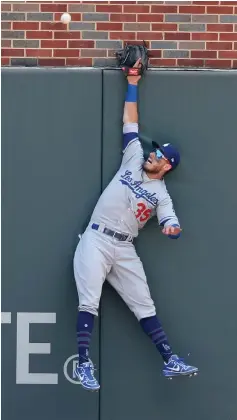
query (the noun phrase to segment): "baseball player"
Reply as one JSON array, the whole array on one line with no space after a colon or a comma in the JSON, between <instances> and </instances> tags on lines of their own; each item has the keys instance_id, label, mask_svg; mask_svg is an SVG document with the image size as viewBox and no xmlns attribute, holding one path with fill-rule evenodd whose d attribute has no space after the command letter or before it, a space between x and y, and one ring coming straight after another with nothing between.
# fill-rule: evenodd
<instances>
[{"instance_id":1,"label":"baseball player","mask_svg":"<svg viewBox=\"0 0 237 420\"><path fill-rule=\"evenodd\" d=\"M167 144L160 146L155 143L155 149L145 162L138 134L138 114L137 105L138 83L141 77L127 75L128 84L124 108L123 121L123 156L120 168L99 199L93 213L90 221L78 244L74 257L74 273L79 299L79 309L77 322L78 362L75 373L81 384L86 390L97 390L101 387L94 375L94 366L89 357L89 350L95 316L97 316L102 289L105 278L112 285L135 315L145 333L148 335L158 350L164 362L163 374L167 377L196 374L198 369L187 364L173 352L167 337L157 316L155 307L150 293L142 263L135 250L133 239L138 236L138 232L150 218L156 215L163 234L173 239L179 238L181 231L180 225L174 210L171 198L166 188L164 180L165 175L176 168L180 160L179 153L173 145ZM139 67L139 59L135 66Z\"/></svg>"}]
</instances>

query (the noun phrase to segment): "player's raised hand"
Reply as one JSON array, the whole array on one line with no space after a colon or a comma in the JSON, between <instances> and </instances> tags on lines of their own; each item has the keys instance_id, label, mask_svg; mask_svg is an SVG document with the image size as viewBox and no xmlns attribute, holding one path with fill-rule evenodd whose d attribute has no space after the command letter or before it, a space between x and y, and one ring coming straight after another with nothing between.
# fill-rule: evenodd
<instances>
[{"instance_id":1,"label":"player's raised hand","mask_svg":"<svg viewBox=\"0 0 237 420\"><path fill-rule=\"evenodd\" d=\"M126 77L128 78L129 84L137 84L141 77L146 71L148 67L149 59L149 54L144 40L143 43L139 44L126 44L124 48L120 50L116 51L115 56L116 54L118 64L122 69Z\"/></svg>"},{"instance_id":2,"label":"player's raised hand","mask_svg":"<svg viewBox=\"0 0 237 420\"><path fill-rule=\"evenodd\" d=\"M128 75L127 78L129 84L132 84L137 85L140 79L141 79L141 75ZM141 58L139 58L134 65L133 68L141 68Z\"/></svg>"}]
</instances>

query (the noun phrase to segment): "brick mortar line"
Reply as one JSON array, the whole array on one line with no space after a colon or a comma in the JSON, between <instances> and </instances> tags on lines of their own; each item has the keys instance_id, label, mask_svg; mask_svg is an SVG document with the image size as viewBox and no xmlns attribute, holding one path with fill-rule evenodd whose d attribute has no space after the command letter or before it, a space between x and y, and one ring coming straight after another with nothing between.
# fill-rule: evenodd
<instances>
[{"instance_id":1,"label":"brick mortar line","mask_svg":"<svg viewBox=\"0 0 237 420\"><path fill-rule=\"evenodd\" d=\"M177 30L172 30L166 29L162 30L152 30L149 32L181 32L190 33L194 32L207 33L237 33L234 27L235 24L231 24L223 23L222 26L229 25L233 25L233 31L208 30L204 31L193 31L195 30L190 31L178 30L179 29L177 26ZM97 25L102 23L109 24L123 24L121 25L129 24L133 25L137 24L146 25L159 24L157 25L168 24L166 25L172 24L171 22L167 23L168 22L119 22L100 21L96 22L93 22ZM50 24L49 20L40 22L36 21L3 21L11 24L11 28L13 23L46 23ZM32 29L0 29L3 31L10 31L8 30L17 31L31 31ZM107 30L100 30L103 32L121 32L123 30L109 29ZM52 25L51 31L67 31L67 29L54 29ZM33 29L35 31L50 31L50 29L42 29ZM202 23L202 25L216 25L219 23ZM75 21L71 23L88 23L83 21ZM175 24L186 24L186 22L175 22ZM125 32L137 32L133 30L125 30ZM139 30L138 32L148 32L148 30ZM96 29L94 30L91 29L90 31L94 31L98 30L96 25ZM88 29L80 29L81 32ZM75 30L68 30L73 32ZM57 21L56 23L61 23ZM92 21L87 21L91 23ZM189 24L194 24L193 22ZM199 23L196 24L199 25Z\"/></svg>"},{"instance_id":2,"label":"brick mortar line","mask_svg":"<svg viewBox=\"0 0 237 420\"><path fill-rule=\"evenodd\" d=\"M237 52L236 50L208 50L198 49L196 50L193 48L189 50L185 49L174 49L170 50L169 48L163 48L165 49L160 49L161 53L165 51L185 51L190 52L195 51L199 51L200 53L205 52L218 52L216 53L223 52ZM23 47L19 48L15 47L12 49L16 50L24 50L24 52L27 50L52 50L50 51L59 50L67 50L64 48L58 48L60 47L52 48L40 48L26 47L28 48ZM102 50L100 49L100 48L93 49L91 48L84 48L78 47L80 48L70 48L70 51L77 50L88 50L88 49L93 51L97 50ZM11 49L10 47L2 47L3 50L7 50ZM106 51L113 51L113 49L106 48L106 49L101 49ZM151 57L151 59L155 59L160 57ZM169 58L177 58L175 57L165 57L166 59ZM211 57L207 59L216 59ZM159 51L159 49L157 49L153 51ZM190 57L193 59L198 59L196 58ZM90 58L88 57L82 57L85 58ZM101 58L106 58L104 57L98 57ZM67 57L70 58L74 58L72 57ZM186 58L184 57L179 57L182 58ZM113 57L108 57L111 58Z\"/></svg>"},{"instance_id":3,"label":"brick mortar line","mask_svg":"<svg viewBox=\"0 0 237 420\"><path fill-rule=\"evenodd\" d=\"M206 44L208 41L208 43L212 42L222 44L227 42L232 44L232 49L228 50L227 51L235 51L234 46L235 41L231 40L224 41L212 40L196 40L186 39L180 40L175 39L169 40L163 38L158 40L156 39L152 39L148 41L153 42L171 42L176 43L179 45L180 42L190 43L194 44L197 43L197 44L202 42ZM67 41L67 46L65 47L51 47L54 49L65 49L69 48L68 43L68 41L76 41L78 40L76 39L71 39L65 38L56 39L52 38L42 39L41 38L37 39L33 38L34 39L28 39L30 38L24 39L22 37L21 41L39 41L40 43L39 47L35 47L32 49L44 49L46 48L41 46L42 41ZM85 49L92 49L90 50L99 49L114 49L112 48L96 47L90 48L92 47L80 47L78 48ZM6 40L11 42L11 43L16 40L18 40L18 38L5 38L1 40L3 41ZM96 39L96 41L115 41L122 42L125 40L114 40ZM78 41L95 41L93 40L85 39L79 39ZM22 49L22 47L14 47L14 49ZM200 49L200 51L204 51L206 50L206 46L205 45L205 49ZM151 51L157 48L149 48ZM77 49L77 47L74 48L70 47L70 49ZM131 43L136 40L130 40ZM173 50L177 50L180 48L176 48ZM220 51L226 51L225 49L224 49ZM2 48L6 48L7 47L2 47ZM138 41L137 38L136 41Z\"/></svg>"},{"instance_id":4,"label":"brick mortar line","mask_svg":"<svg viewBox=\"0 0 237 420\"><path fill-rule=\"evenodd\" d=\"M157 21L152 21L147 22L143 21L125 21L127 22L121 21L114 21L108 20L100 21L88 20L72 21L69 23L76 23L80 22L87 23L96 23L94 24L103 23L110 23L114 24L118 23L127 24L125 23L136 24L134 23L141 24L172 24L188 24L186 25L193 24L199 25L201 24L205 25L210 24L219 24L225 26L223 25L229 24L224 22L220 22L220 15L215 15L213 16L218 16L218 22L197 22L195 21L185 22L181 20L179 21L171 22L161 21L163 22ZM35 20L5 20L1 22L4 23L10 23L12 28L12 24L16 22L17 23L46 23L54 25L54 24L61 23L60 19L56 21L54 17L54 21L43 21ZM200 14L200 16L204 16L202 15ZM214 15L210 15L208 16L212 16ZM209 15L204 15L207 16Z\"/></svg>"},{"instance_id":5,"label":"brick mortar line","mask_svg":"<svg viewBox=\"0 0 237 420\"><path fill-rule=\"evenodd\" d=\"M171 34L175 33L180 34L190 34L190 35L194 33L197 34L215 34L222 35L227 34L231 35L233 34L237 34L237 32L235 31L220 31L222 32L216 31L191 31L165 30L161 30L163 31L157 30L153 31L145 30L127 30L121 29L123 30L118 30L114 29L116 30L99 30L98 32L104 32L113 33L122 32L120 33L127 32L136 34L141 32L148 33L146 32L166 34L167 33ZM64 33L70 32L74 33L75 32L96 32L98 31L96 30L89 30L85 29L75 30L61 30L39 29L18 29L14 30L8 29L2 29L2 32L19 32L17 31L24 32L51 32L55 33L56 32L66 32ZM227 41L220 40L220 41L217 40L212 42L229 42ZM111 39L103 39L103 38L100 40L108 41ZM193 40L193 42L198 42L201 40ZM114 39L110 41L116 41L116 39ZM10 38L13 39L19 39L17 38ZM176 39L178 41L180 41L180 39ZM188 42L189 40L184 39ZM122 39L117 39L118 41ZM93 38L90 40L94 40ZM88 40L87 38L85 41ZM169 41L175 40L175 39ZM8 38L3 38L6 39ZM155 40L157 39L152 39ZM233 41L228 41L231 42Z\"/></svg>"},{"instance_id":6,"label":"brick mortar line","mask_svg":"<svg viewBox=\"0 0 237 420\"><path fill-rule=\"evenodd\" d=\"M195 49L195 46L189 49L187 48L167 48L169 47L163 48L154 48L149 50L154 51L162 51L167 50L180 51L184 50L205 52L208 51L220 51L237 52L237 51L234 47L234 43L236 43L236 41L227 41L232 44L232 48L227 50L225 49L216 49L214 48L209 50L201 48ZM67 51L65 47L43 47L42 48L41 43L39 47L22 47L14 47L11 49L17 50L27 49L40 50L46 50L51 49L53 50L58 49ZM95 50L111 50L109 51L116 50L113 48L105 47L98 47L94 48L86 47L76 47L72 48L71 46L70 50L79 50L77 49L84 50L91 50L92 52ZM188 41L184 40L178 41L171 41L155 40L150 42L175 42L179 45L181 43L187 43L189 42L193 44L193 42ZM213 41L198 41L202 43L204 43L202 42L208 43ZM12 48L10 47L2 47L2 49L10 49ZM44 40L39 40L40 42L43 41L49 41L42 39ZM7 40L12 43L13 40ZM155 57L150 57L153 58L157 58ZM5 38L4 40L1 41L5 41ZM66 41L68 40L63 40Z\"/></svg>"},{"instance_id":7,"label":"brick mortar line","mask_svg":"<svg viewBox=\"0 0 237 420\"><path fill-rule=\"evenodd\" d=\"M109 16L109 20L101 21L88 20L84 20L82 15L81 17L83 18L79 21L86 22L113 22L111 23L120 22L120 23L124 21L111 21L111 14L116 15L121 15L121 13L105 13ZM21 22L47 22L49 23L53 21L47 20L41 20L43 21L29 19L31 20L26 19L20 20L10 20L12 19L6 20L6 19L2 21L5 22L14 22L12 21ZM219 21L219 16L230 16L228 15L208 14L202 14L180 13L180 15L184 15L199 16L217 16ZM134 21L129 22L132 23L136 23L134 22L143 23L151 23L150 21L148 22L142 21L138 21L137 17L140 15L144 15L144 13L139 13L140 14L135 14L136 16L136 20ZM174 14L168 13L154 13L162 16L171 15L179 15L179 13L172 13ZM60 23L60 20L55 21L56 17L55 14L63 14L61 13L56 12L54 13L53 14L53 18L54 22ZM132 16L135 13L124 13ZM69 13L73 16L75 14L81 14L79 13ZM173 22L169 22L163 21L164 24L165 23L171 23ZM153 13L145 13L146 14L153 15ZM157 21L153 21L153 23L157 23ZM77 22L72 20L71 20L71 22ZM14 12L15 15L18 12ZM1 12L4 13L9 13L7 12ZM124 23L130 23L128 22L130 21L126 22ZM185 23L189 23L187 22L182 22Z\"/></svg>"},{"instance_id":8,"label":"brick mortar line","mask_svg":"<svg viewBox=\"0 0 237 420\"><path fill-rule=\"evenodd\" d=\"M179 31L177 27L177 30L173 30L165 29L161 31L159 30L151 30L150 32L183 32L190 33L194 32L207 33L237 33L237 32L234 28L232 31L220 31L216 30L194 31L195 30L189 31L182 31L184 30ZM97 24L105 23L106 24L117 24L119 23L123 25L128 24L139 24L146 24L144 25L158 24L162 25L163 24L168 24L166 25L170 24L166 22L112 22L106 21L100 22L93 22ZM40 22L36 21L4 21L4 23L11 23L11 29L0 29L3 31L10 31L8 30L16 31L20 30L27 31L31 31L31 29L12 29L12 24L15 23L50 23L51 22L45 21ZM122 30L110 29L106 30L102 30L102 31L109 32L122 32ZM53 29L53 26L51 30L52 32L57 31L55 32L62 31L67 31L67 29ZM50 29L42 29L38 28L40 29L32 29L35 31L50 31ZM87 23L87 22L81 21L75 21L71 23ZM183 22L175 22L175 24L185 24L187 24ZM136 32L131 30L127 30L124 32ZM202 23L202 25L208 25L211 23ZM95 30L89 30L91 31L96 31L97 29L97 25ZM79 31L83 31L88 29L82 29ZM149 31L148 30L144 30L145 33ZM92 22L93 21L87 21L91 24ZM214 25L219 23L213 23L213 25ZM224 22L223 26L228 24L226 24ZM73 32L75 30L68 30ZM140 30L139 30L138 32L144 32ZM56 23L61 23L57 21ZM195 23L190 23L193 24Z\"/></svg>"},{"instance_id":9,"label":"brick mortar line","mask_svg":"<svg viewBox=\"0 0 237 420\"><path fill-rule=\"evenodd\" d=\"M205 17L213 16L217 16L218 18L218 22L208 22L210 23L217 24L217 23L221 24L225 24L228 22L220 22L220 17L223 16L232 16L228 14L224 15L223 13L222 15L218 14L198 14L192 13L194 14L188 13L180 13L180 15L191 15L191 17L196 16L207 16ZM28 19L22 20L12 20L8 19L10 20L4 20L1 22L46 22L50 23L53 21L47 20L41 20L43 21L35 20L26 20ZM80 21L85 22L95 22L95 23L99 22L104 22L109 23L107 22L114 23L125 23L122 21L114 21L108 20L104 21L84 20L83 19ZM167 22L166 21L160 22L155 21L151 22L139 21L136 20L136 22L141 23L176 23L176 20L175 22L171 21ZM169 15L171 14L169 13L164 13L166 14L160 13L153 13L156 14L164 16ZM53 18L55 19L55 14L60 14L58 12L54 13L53 12L54 17ZM143 15L143 13L138 13L140 14L136 14L136 18L139 15ZM124 22L127 23L135 23L135 21L130 21L132 22ZM111 14L115 14L119 15L122 13L113 13ZM124 13L127 14L132 15L135 13ZM191 23L199 23L201 22L197 22L193 21L195 22L188 22ZM179 15L179 13L174 13L170 15L172 15L176 14ZM60 23L60 20L57 20L56 23ZM110 13L108 13L108 14L110 18L111 13ZM189 23L185 21L181 23ZM71 21L71 23L74 22L78 22L76 21ZM18 12L14 12L15 15ZM70 13L72 16L74 13ZM7 12L1 12L4 13L9 13ZM76 13L74 14L79 14L81 13ZM22 14L22 12L19 13ZM232 15L235 16L235 14ZM144 13L147 14L149 13Z\"/></svg>"},{"instance_id":10,"label":"brick mortar line","mask_svg":"<svg viewBox=\"0 0 237 420\"><path fill-rule=\"evenodd\" d=\"M215 42L228 42L221 40L219 41L220 37L220 35L227 34L236 34L237 32L235 31L220 31L222 32L216 31L190 31L166 30L161 31L159 30L152 31L146 30L135 30L137 31L125 29L119 30L114 29L116 30L100 30L97 32L106 32L110 33L123 32L139 33L143 32L145 33L149 32L153 33L159 33L163 34L168 33L172 34L173 33L181 33L190 34L194 33L205 34L219 34L219 39ZM10 29L2 29L2 32L9 32L9 31L13 32L17 31L26 32L59 32L63 32L67 33L68 31L63 30L37 29L18 29L14 30ZM78 30L69 30L69 32L86 32L89 30L85 29L81 30L82 29ZM92 29L88 31L96 32L98 30L92 30ZM193 42L197 42L200 40L193 40ZM116 41L114 38L112 41ZM18 39L16 38L10 38L13 39ZM101 40L106 40L104 39L102 38ZM108 39L107 39L108 42L110 40ZM118 41L120 40L122 39L118 39ZM3 38L6 39L8 38ZM90 39L93 40L95 39Z\"/></svg>"},{"instance_id":11,"label":"brick mortar line","mask_svg":"<svg viewBox=\"0 0 237 420\"><path fill-rule=\"evenodd\" d=\"M136 15L136 20L138 15L150 14L151 15L156 14L165 16L166 15L181 15L202 16L217 16L219 21L221 16L226 16L235 15L235 12L222 14L214 13L206 13L208 12L200 13L192 13L191 11L187 13L181 12L150 12L139 12L141 13L127 12L122 13L120 12L70 12L70 15L79 14L83 17L83 14L90 14L92 13L96 15L97 14L105 14L109 15L109 19L110 18L112 14L118 15L125 14L132 15ZM52 14L54 19L55 19L55 15L63 14L63 12L29 12L15 11L14 14L24 14L25 16L29 14L35 14L50 13ZM12 13L11 11L7 12L3 11L2 13ZM21 20L21 22L28 21L26 18L25 20ZM30 22L35 22L32 20L30 20ZM48 20L44 22L51 22ZM4 22L8 22L5 19Z\"/></svg>"}]
</instances>

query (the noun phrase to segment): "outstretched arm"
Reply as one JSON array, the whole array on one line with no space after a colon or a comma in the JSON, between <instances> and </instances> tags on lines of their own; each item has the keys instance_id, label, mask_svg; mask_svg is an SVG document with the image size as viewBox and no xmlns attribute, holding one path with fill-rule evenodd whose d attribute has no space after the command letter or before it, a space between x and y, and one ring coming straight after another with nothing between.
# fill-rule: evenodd
<instances>
[{"instance_id":1,"label":"outstretched arm","mask_svg":"<svg viewBox=\"0 0 237 420\"><path fill-rule=\"evenodd\" d=\"M137 95L138 83L141 78L140 74L139 76L127 76L128 85L124 108L123 122L124 124L131 123L138 123L138 119L137 100ZM140 59L135 63L134 68L139 68L140 66Z\"/></svg>"},{"instance_id":2,"label":"outstretched arm","mask_svg":"<svg viewBox=\"0 0 237 420\"><path fill-rule=\"evenodd\" d=\"M123 122L125 124L134 123L138 123L138 114L137 99L138 81L131 80L129 81L128 79L128 85L127 90L124 107ZM130 78L132 77L131 75Z\"/></svg>"},{"instance_id":3,"label":"outstretched arm","mask_svg":"<svg viewBox=\"0 0 237 420\"><path fill-rule=\"evenodd\" d=\"M123 150L125 150L129 143L133 141L138 138L138 108L137 104L138 88L138 83L142 76L138 75L139 76L127 76L128 85L125 100L123 118L123 134L124 132ZM134 68L140 67L140 59L135 63Z\"/></svg>"}]
</instances>

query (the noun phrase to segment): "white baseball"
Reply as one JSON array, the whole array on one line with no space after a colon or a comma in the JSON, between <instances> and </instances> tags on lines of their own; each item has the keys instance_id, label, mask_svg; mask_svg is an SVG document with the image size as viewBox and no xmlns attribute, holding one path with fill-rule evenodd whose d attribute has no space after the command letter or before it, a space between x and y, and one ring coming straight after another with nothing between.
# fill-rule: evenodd
<instances>
[{"instance_id":1,"label":"white baseball","mask_svg":"<svg viewBox=\"0 0 237 420\"><path fill-rule=\"evenodd\" d=\"M71 15L68 13L63 13L61 17L61 22L65 24L69 23L71 20Z\"/></svg>"}]
</instances>

